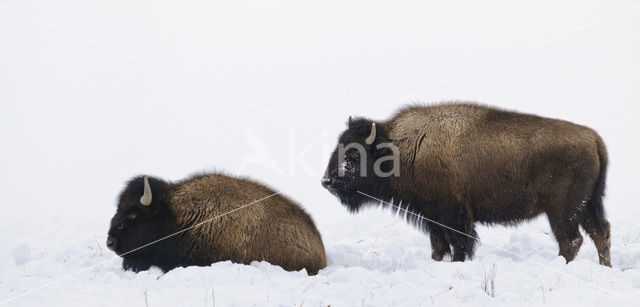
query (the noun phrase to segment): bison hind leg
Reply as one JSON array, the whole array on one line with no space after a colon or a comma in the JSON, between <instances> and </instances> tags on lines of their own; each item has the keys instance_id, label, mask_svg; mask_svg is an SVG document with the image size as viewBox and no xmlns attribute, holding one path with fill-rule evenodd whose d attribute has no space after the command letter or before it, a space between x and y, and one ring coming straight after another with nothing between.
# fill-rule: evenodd
<instances>
[{"instance_id":1,"label":"bison hind leg","mask_svg":"<svg viewBox=\"0 0 640 307\"><path fill-rule=\"evenodd\" d=\"M564 257L567 263L573 261L577 255L583 241L583 238L579 231L579 226L575 218L564 218L548 215L549 220L552 231L559 245L559 255Z\"/></svg>"},{"instance_id":2,"label":"bison hind leg","mask_svg":"<svg viewBox=\"0 0 640 307\"><path fill-rule=\"evenodd\" d=\"M587 208L584 213L580 222L580 224L593 241L597 250L600 264L611 267L610 250L610 229L609 222L604 217L600 217L600 223L598 223L598 218L595 211L590 208Z\"/></svg>"}]
</instances>

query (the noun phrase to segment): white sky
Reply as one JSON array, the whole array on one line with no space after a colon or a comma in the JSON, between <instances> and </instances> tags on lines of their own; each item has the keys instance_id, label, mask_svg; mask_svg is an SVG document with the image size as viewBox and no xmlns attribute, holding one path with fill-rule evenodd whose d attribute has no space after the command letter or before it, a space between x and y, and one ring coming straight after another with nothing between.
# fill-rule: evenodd
<instances>
[{"instance_id":1,"label":"white sky","mask_svg":"<svg viewBox=\"0 0 640 307\"><path fill-rule=\"evenodd\" d=\"M0 201L3 219L32 214L92 214L110 217L114 210L115 197L127 179L143 172L175 181L197 171L216 168L235 173L245 163L239 174L254 177L295 198L321 222L348 214L319 184L329 153L348 116L367 114L376 119L384 119L403 103L419 100L430 102L454 99L473 100L521 111L565 119L597 129L608 144L611 163L607 209L620 215L638 204L637 188L640 178L637 132L640 95L640 9L621 10L637 5L639 1L437 1L349 1L198 1L4 1L0 1ZM306 156L310 170L290 160L291 154ZM435 84L440 86L409 96L405 96Z\"/></svg>"}]
</instances>

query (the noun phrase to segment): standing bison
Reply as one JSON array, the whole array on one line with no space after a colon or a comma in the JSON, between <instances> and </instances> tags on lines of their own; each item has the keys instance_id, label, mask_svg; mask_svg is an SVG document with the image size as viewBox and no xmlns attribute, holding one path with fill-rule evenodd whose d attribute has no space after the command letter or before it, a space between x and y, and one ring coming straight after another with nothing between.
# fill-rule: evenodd
<instances>
[{"instance_id":1,"label":"standing bison","mask_svg":"<svg viewBox=\"0 0 640 307\"><path fill-rule=\"evenodd\" d=\"M426 219L412 218L414 222L429 232L433 259L439 261L453 249L453 261L462 261L473 256L476 235L474 223L514 225L544 213L548 218L553 232L559 244L559 254L569 261L574 259L583 241L579 231L581 225L594 242L598 252L600 264L610 266L610 227L605 215L602 201L604 194L607 163L607 153L601 137L592 129L565 121L512 112L470 103L448 103L433 106L411 106L403 108L387 121L377 122L363 118L349 120L348 129L340 135L338 148L334 151L322 182L323 186L339 198L350 211L355 212L365 203L399 202L411 212Z\"/></svg>"},{"instance_id":2,"label":"standing bison","mask_svg":"<svg viewBox=\"0 0 640 307\"><path fill-rule=\"evenodd\" d=\"M171 183L148 176L132 178L120 194L117 211L111 222L107 246L123 258L124 270L142 271L156 265L166 272L176 267L193 265L207 266L214 262L229 260L234 262L247 264L251 262L264 260L288 270L306 269L309 274L315 274L326 265L326 257L321 237L309 215L294 202L264 186L253 181L216 174L201 174L176 183Z\"/></svg>"}]
</instances>

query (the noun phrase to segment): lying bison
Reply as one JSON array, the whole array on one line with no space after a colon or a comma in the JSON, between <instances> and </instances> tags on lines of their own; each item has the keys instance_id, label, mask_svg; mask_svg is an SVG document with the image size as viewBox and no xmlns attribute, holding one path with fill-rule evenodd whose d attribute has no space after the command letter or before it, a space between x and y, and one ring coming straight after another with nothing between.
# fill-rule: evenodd
<instances>
[{"instance_id":1,"label":"lying bison","mask_svg":"<svg viewBox=\"0 0 640 307\"><path fill-rule=\"evenodd\" d=\"M411 106L403 108L388 121L376 122L363 118L349 120L348 129L340 135L338 148L334 152L321 183L354 213L365 203L399 202L414 214L413 221L429 232L433 259L439 261L453 249L453 261L462 261L473 256L476 235L474 223L513 225L546 213L559 247L559 254L569 261L574 259L582 243L579 226L583 227L593 240L598 251L600 264L610 266L610 235L609 224L605 217L602 200L604 195L607 160L605 145L597 133L589 128L564 121L517 113L470 103L448 103L434 106Z\"/></svg>"},{"instance_id":2,"label":"lying bison","mask_svg":"<svg viewBox=\"0 0 640 307\"><path fill-rule=\"evenodd\" d=\"M216 174L201 174L176 183L170 183L160 179L146 176L133 178L120 194L117 211L111 222L107 246L122 257L124 270L142 271L154 265L165 271L178 267L191 265L206 266L218 261L230 260L234 262L247 264L251 262L264 260L288 270L306 269L309 274L315 274L326 265L325 252L321 237L309 215L295 203L281 194L274 195L272 190L253 181Z\"/></svg>"}]
</instances>

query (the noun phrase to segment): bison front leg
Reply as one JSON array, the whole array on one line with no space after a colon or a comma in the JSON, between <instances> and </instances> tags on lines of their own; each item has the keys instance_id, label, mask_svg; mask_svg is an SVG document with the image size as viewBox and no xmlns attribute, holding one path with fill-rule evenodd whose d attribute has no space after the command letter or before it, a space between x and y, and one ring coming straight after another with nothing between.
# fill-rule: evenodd
<instances>
[{"instance_id":1,"label":"bison front leg","mask_svg":"<svg viewBox=\"0 0 640 307\"><path fill-rule=\"evenodd\" d=\"M124 258L123 261L122 266L124 270L130 270L137 273L138 272L148 270L151 266L148 262L137 259L129 258Z\"/></svg>"},{"instance_id":2,"label":"bison front leg","mask_svg":"<svg viewBox=\"0 0 640 307\"><path fill-rule=\"evenodd\" d=\"M453 261L463 261L468 258L472 258L474 253L477 236L474 225L474 221L472 213L468 206L460 205L454 205L448 215L444 217L443 224L448 227L444 235L448 242L453 248Z\"/></svg>"},{"instance_id":3,"label":"bison front leg","mask_svg":"<svg viewBox=\"0 0 640 307\"><path fill-rule=\"evenodd\" d=\"M443 229L439 226L434 226L436 227L431 227L430 233L430 237L432 252L432 259L436 261L442 261L446 254L451 254L451 251L449 243L446 239L444 233Z\"/></svg>"},{"instance_id":4,"label":"bison front leg","mask_svg":"<svg viewBox=\"0 0 640 307\"><path fill-rule=\"evenodd\" d=\"M476 237L476 233L474 230L470 232L462 234L462 233L455 231L450 231L447 236L447 239L453 247L453 255L452 260L455 262L460 262L465 261L468 257L470 260L473 256L476 242L477 241L471 237Z\"/></svg>"}]
</instances>

